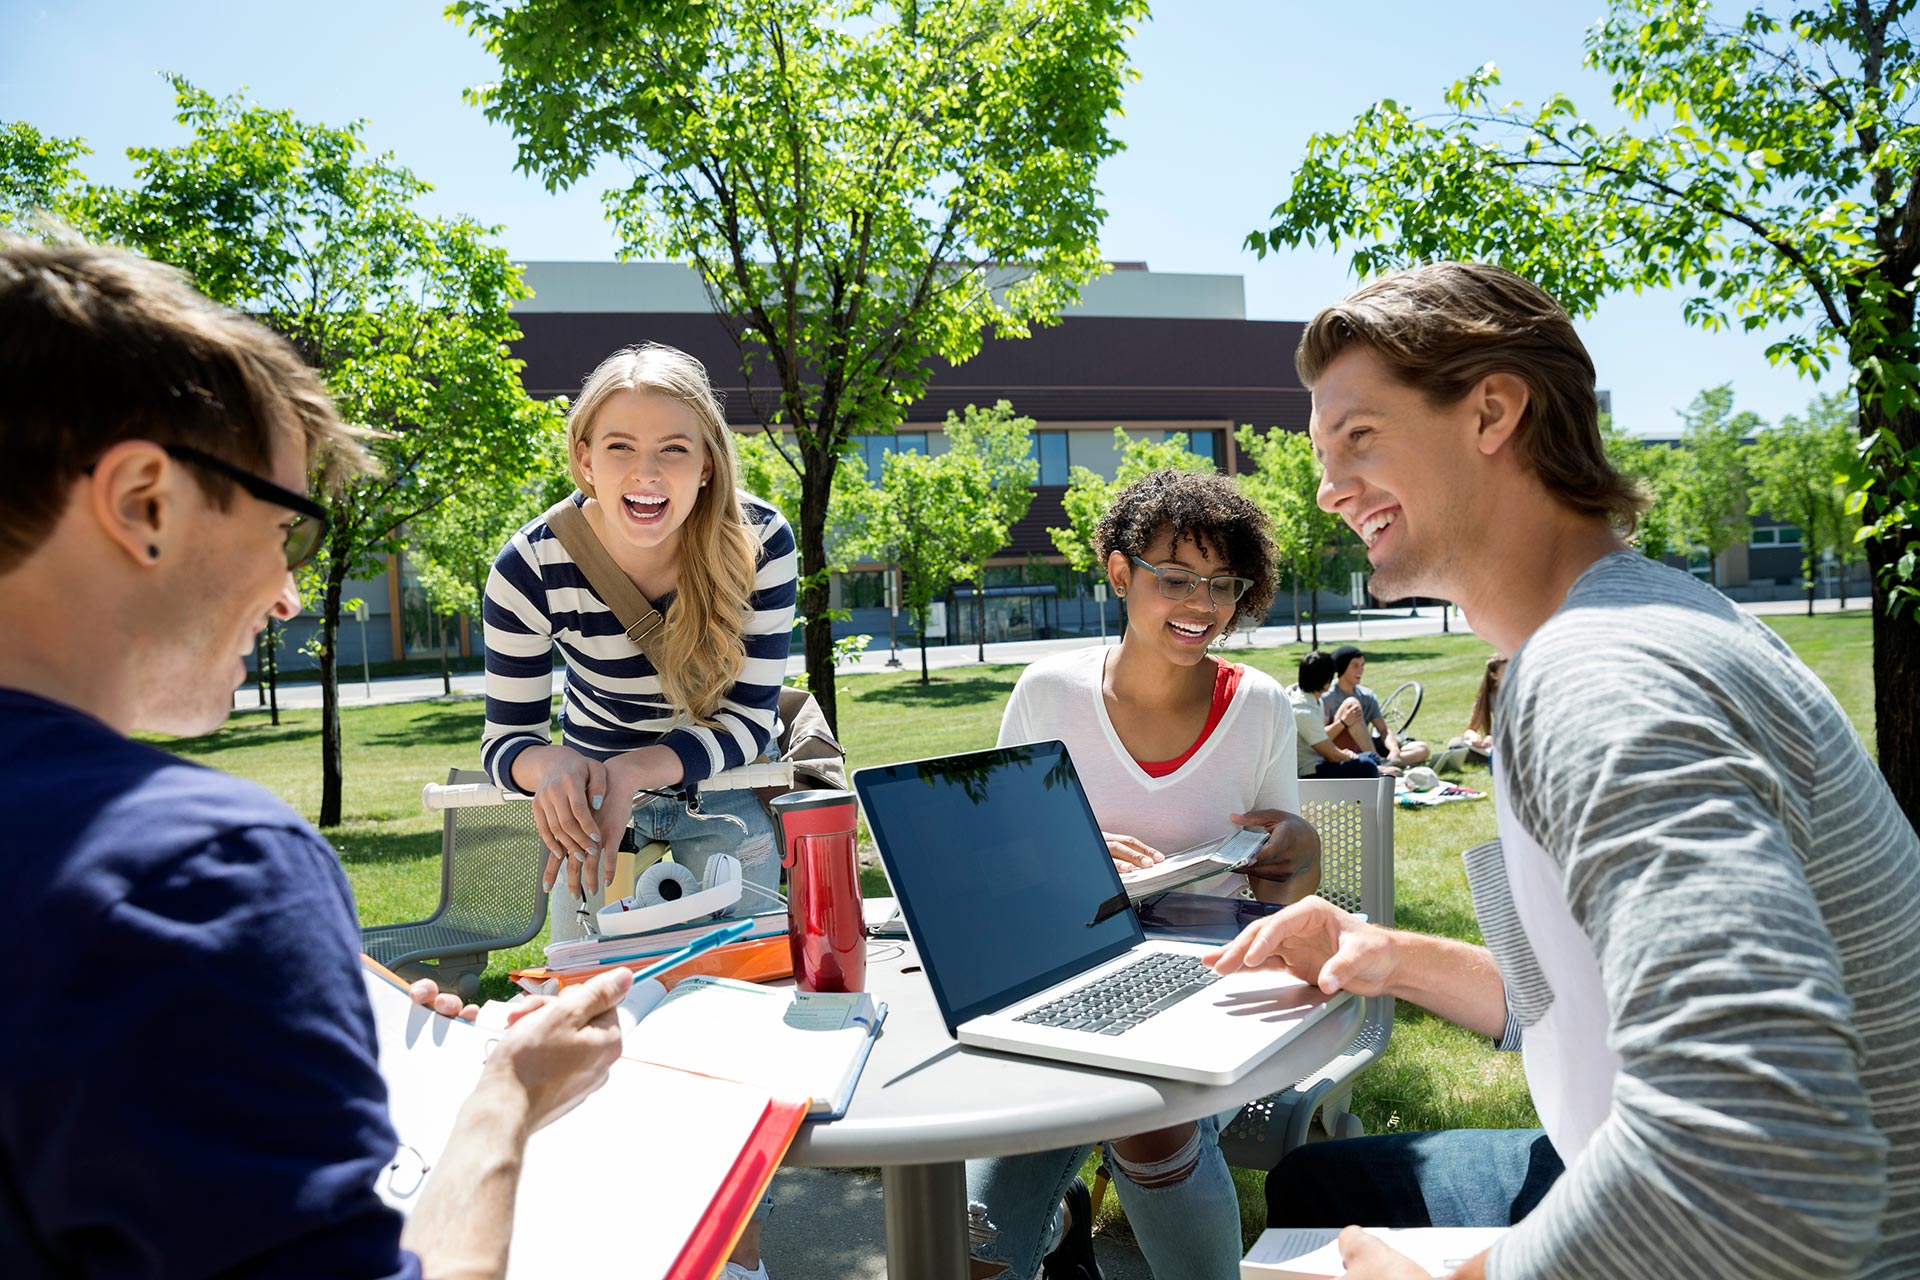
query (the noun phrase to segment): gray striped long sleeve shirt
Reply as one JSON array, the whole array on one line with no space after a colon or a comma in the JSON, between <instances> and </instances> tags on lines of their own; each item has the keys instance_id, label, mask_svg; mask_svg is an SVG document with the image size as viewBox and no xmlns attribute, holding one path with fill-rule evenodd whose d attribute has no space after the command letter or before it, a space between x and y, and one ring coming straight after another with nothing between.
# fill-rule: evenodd
<instances>
[{"instance_id":1,"label":"gray striped long sleeve shirt","mask_svg":"<svg viewBox=\"0 0 1920 1280\"><path fill-rule=\"evenodd\" d=\"M1546 1200L1493 1251L1493 1277L1787 1278L1849 1276L1910 1280L1920 1273L1920 842L1832 696L1772 631L1693 578L1626 552L1602 559L1578 580L1561 609L1513 657L1495 718L1506 840L1534 845L1550 859L1568 915L1589 948L1606 1009L1601 1052L1618 1058L1600 1118ZM1470 880L1516 1018L1538 1026L1557 997L1539 959L1559 942L1515 905L1499 855L1477 851Z\"/></svg>"}]
</instances>

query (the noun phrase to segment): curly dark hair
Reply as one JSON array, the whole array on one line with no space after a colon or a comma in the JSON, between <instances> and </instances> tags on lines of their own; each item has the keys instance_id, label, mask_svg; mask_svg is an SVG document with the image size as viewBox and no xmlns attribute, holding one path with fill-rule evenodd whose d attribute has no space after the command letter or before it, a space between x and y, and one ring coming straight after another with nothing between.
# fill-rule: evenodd
<instances>
[{"instance_id":1,"label":"curly dark hair","mask_svg":"<svg viewBox=\"0 0 1920 1280\"><path fill-rule=\"evenodd\" d=\"M1103 563L1116 550L1127 556L1142 555L1163 530L1171 532L1173 547L1190 540L1198 550L1225 562L1234 574L1252 579L1253 585L1242 598L1222 634L1231 633L1242 617L1258 624L1266 616L1276 594L1276 554L1267 514L1222 474L1179 471L1171 468L1153 472L1116 493L1095 529L1094 548Z\"/></svg>"}]
</instances>

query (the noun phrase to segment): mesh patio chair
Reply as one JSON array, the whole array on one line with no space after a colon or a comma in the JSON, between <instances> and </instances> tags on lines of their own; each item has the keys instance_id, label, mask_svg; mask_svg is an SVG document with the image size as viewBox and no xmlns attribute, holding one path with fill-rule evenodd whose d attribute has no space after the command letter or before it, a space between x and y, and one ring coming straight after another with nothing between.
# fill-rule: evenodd
<instances>
[{"instance_id":1,"label":"mesh patio chair","mask_svg":"<svg viewBox=\"0 0 1920 1280\"><path fill-rule=\"evenodd\" d=\"M490 952L520 946L536 937L546 922L548 898L540 889L540 877L547 855L535 829L529 804L513 804L471 808L446 808L444 816L439 907L425 919L409 923L373 926L361 930L365 953L405 978L430 977L469 1000L475 995ZM490 782L482 771L451 769L448 785Z\"/></svg>"},{"instance_id":2,"label":"mesh patio chair","mask_svg":"<svg viewBox=\"0 0 1920 1280\"><path fill-rule=\"evenodd\" d=\"M1323 845L1320 896L1381 926L1393 925L1393 779L1301 779L1301 815L1318 831ZM1361 1030L1346 1051L1292 1087L1246 1104L1221 1130L1220 1145L1230 1166L1270 1170L1286 1152L1305 1141L1316 1115L1328 1136L1351 1137L1364 1133L1359 1120L1348 1110L1354 1078L1386 1050L1393 1018L1392 998L1368 997Z\"/></svg>"}]
</instances>

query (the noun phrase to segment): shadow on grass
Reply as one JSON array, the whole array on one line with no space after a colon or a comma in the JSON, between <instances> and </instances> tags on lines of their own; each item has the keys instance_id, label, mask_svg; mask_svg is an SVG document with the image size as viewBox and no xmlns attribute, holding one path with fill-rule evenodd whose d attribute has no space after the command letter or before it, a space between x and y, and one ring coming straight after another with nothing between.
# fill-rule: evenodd
<instances>
[{"instance_id":1,"label":"shadow on grass","mask_svg":"<svg viewBox=\"0 0 1920 1280\"><path fill-rule=\"evenodd\" d=\"M339 853L343 864L366 866L428 861L437 862L441 854L442 836L438 831L401 835L374 833L351 833L337 831L329 834L329 841Z\"/></svg>"},{"instance_id":2,"label":"shadow on grass","mask_svg":"<svg viewBox=\"0 0 1920 1280\"><path fill-rule=\"evenodd\" d=\"M209 756L235 749L271 746L318 740L321 736L321 730L317 723L310 727L287 724L276 726L264 720L259 724L231 723L213 735L195 738L156 738L151 741L176 755L189 758Z\"/></svg>"},{"instance_id":3,"label":"shadow on grass","mask_svg":"<svg viewBox=\"0 0 1920 1280\"><path fill-rule=\"evenodd\" d=\"M908 683L860 691L857 696L861 702L880 703L905 706L953 707L978 705L1006 698L1017 677L972 676L959 679L934 679L930 684Z\"/></svg>"},{"instance_id":4,"label":"shadow on grass","mask_svg":"<svg viewBox=\"0 0 1920 1280\"><path fill-rule=\"evenodd\" d=\"M469 748L467 755L477 762L485 715L476 703L471 713L448 713L415 719L402 727L368 736L364 741L371 745L405 748L424 746L464 746ZM472 763L464 763L461 767L473 767Z\"/></svg>"}]
</instances>

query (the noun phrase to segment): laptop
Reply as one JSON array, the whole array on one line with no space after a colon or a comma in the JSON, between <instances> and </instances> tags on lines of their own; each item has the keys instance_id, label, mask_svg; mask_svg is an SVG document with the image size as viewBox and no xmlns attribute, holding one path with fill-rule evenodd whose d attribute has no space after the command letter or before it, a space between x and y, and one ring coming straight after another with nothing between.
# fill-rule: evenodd
<instances>
[{"instance_id":1,"label":"laptop","mask_svg":"<svg viewBox=\"0 0 1920 1280\"><path fill-rule=\"evenodd\" d=\"M1217 976L1199 962L1209 944L1147 939L1126 893L1064 744L1054 741L857 770L853 783L947 1028L962 1044L1178 1080L1225 1085L1245 1075L1289 1039L1352 997L1345 991L1331 998L1277 970Z\"/></svg>"}]
</instances>

